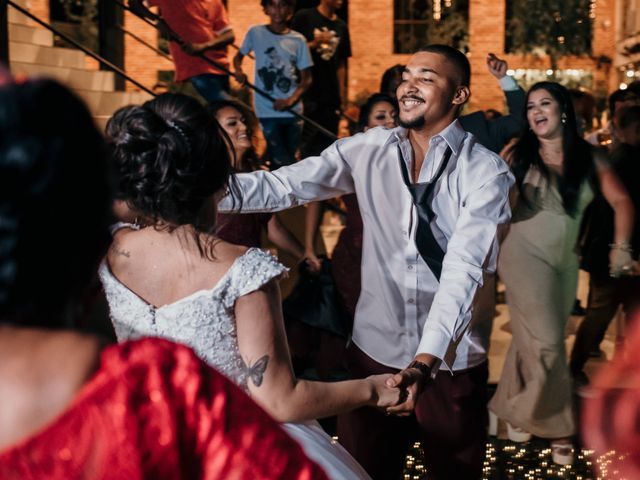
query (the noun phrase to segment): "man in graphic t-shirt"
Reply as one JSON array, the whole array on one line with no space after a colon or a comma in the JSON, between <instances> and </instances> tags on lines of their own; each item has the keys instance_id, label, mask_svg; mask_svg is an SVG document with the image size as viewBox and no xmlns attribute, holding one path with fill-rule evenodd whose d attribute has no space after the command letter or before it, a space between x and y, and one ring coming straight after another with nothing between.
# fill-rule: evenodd
<instances>
[{"instance_id":1,"label":"man in graphic t-shirt","mask_svg":"<svg viewBox=\"0 0 640 480\"><path fill-rule=\"evenodd\" d=\"M302 113L302 104L298 101L311 83L311 71L312 61L305 37L289 28L287 24L293 13L294 0L261 0L262 7L270 20L268 24L252 26L247 33L240 49L234 58L235 77L242 83L246 81L246 76L242 70L242 59L252 51L255 53L255 85L269 94L275 102L256 92L254 96L254 107L266 140L272 170L293 163L300 141L302 122L286 109L290 108L298 113Z\"/></svg>"},{"instance_id":2,"label":"man in graphic t-shirt","mask_svg":"<svg viewBox=\"0 0 640 480\"><path fill-rule=\"evenodd\" d=\"M322 0L317 8L303 9L296 13L291 24L292 29L303 34L307 40L314 64L312 68L313 83L303 96L304 110L306 115L332 132L337 133L338 129L340 107L346 100L346 68L347 58L351 56L350 38L346 23L338 17L335 12L342 4L342 0ZM305 124L302 143L302 156L318 155L322 150L331 144L333 140L310 125Z\"/></svg>"}]
</instances>

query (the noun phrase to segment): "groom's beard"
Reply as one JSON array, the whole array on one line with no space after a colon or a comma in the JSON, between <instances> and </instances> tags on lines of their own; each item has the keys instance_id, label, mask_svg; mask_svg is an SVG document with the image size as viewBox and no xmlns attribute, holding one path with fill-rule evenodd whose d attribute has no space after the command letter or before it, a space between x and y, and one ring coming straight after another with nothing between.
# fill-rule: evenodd
<instances>
[{"instance_id":1,"label":"groom's beard","mask_svg":"<svg viewBox=\"0 0 640 480\"><path fill-rule=\"evenodd\" d=\"M426 122L425 118L423 116L419 116L415 118L410 120L405 121L400 117L398 120L400 126L409 129L413 129L420 128L424 126Z\"/></svg>"}]
</instances>

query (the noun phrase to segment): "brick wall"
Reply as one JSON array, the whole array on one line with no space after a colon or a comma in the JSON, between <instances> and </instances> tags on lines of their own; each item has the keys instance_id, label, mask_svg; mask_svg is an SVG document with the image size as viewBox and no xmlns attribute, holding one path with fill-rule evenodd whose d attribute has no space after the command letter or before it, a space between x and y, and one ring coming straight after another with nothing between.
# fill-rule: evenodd
<instances>
[{"instance_id":1,"label":"brick wall","mask_svg":"<svg viewBox=\"0 0 640 480\"><path fill-rule=\"evenodd\" d=\"M486 58L489 53L494 53L500 57L504 57L505 35L505 20L506 8L504 2L492 2L484 0L469 0L469 37L470 49L468 57L470 61L472 74L471 81L471 96L468 108L471 110L491 108L503 111L504 97L497 81L488 71L486 67Z\"/></svg>"},{"instance_id":2,"label":"brick wall","mask_svg":"<svg viewBox=\"0 0 640 480\"><path fill-rule=\"evenodd\" d=\"M350 99L354 99L360 92L367 91L373 93L378 91L382 74L388 68L398 63L405 64L410 56L393 54L393 0L349 0L349 24L352 46L352 57L349 62L349 87L348 94Z\"/></svg>"},{"instance_id":3,"label":"brick wall","mask_svg":"<svg viewBox=\"0 0 640 480\"><path fill-rule=\"evenodd\" d=\"M351 35L353 55L349 62L348 93L351 100L361 93L377 91L383 70L395 64L407 62L409 56L393 54L393 0L349 0L349 26ZM469 0L469 24L470 46L469 59L472 66L472 94L470 105L472 109L503 108L504 102L502 93L496 81L486 70L485 61L487 53L492 52L507 59L511 68L533 68L546 69L550 67L549 59L518 55L504 55L505 0ZM559 68L585 69L594 73L595 89L611 91L617 87L615 71L606 64L598 65L597 58L603 55L612 58L614 54L616 21L615 14L616 0L598 0L593 41L593 60L587 57L559 59ZM158 70L172 70L172 64L129 37L125 36L125 63L126 70L145 85L152 87L156 82ZM236 44L240 44L250 25L265 23L267 19L262 10L259 0L228 0L229 15L236 35ZM156 31L128 13L125 17L125 27L152 44L156 44ZM43 18L49 18L49 0L26 0L32 11ZM244 63L245 70L252 78L253 72L253 62L247 58ZM232 58L236 51L231 47L229 53Z\"/></svg>"},{"instance_id":4,"label":"brick wall","mask_svg":"<svg viewBox=\"0 0 640 480\"><path fill-rule=\"evenodd\" d=\"M22 1L15 2L25 6L29 9L29 11L42 20L49 21L50 15L49 0L22 0Z\"/></svg>"},{"instance_id":5,"label":"brick wall","mask_svg":"<svg viewBox=\"0 0 640 480\"><path fill-rule=\"evenodd\" d=\"M130 36L125 34L125 71L136 80L151 89L157 82L158 70L173 70L173 63L159 55ZM151 45L156 46L157 44L158 34L156 30L134 15L127 11L124 17L124 27ZM127 90L139 90L136 86L128 82L126 85Z\"/></svg>"}]
</instances>

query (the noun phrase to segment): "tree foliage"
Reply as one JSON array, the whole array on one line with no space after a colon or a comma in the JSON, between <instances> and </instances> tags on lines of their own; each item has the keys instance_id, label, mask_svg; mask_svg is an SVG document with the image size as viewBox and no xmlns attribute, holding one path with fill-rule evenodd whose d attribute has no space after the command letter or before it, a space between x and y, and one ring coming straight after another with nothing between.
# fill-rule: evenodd
<instances>
[{"instance_id":1,"label":"tree foliage","mask_svg":"<svg viewBox=\"0 0 640 480\"><path fill-rule=\"evenodd\" d=\"M434 43L448 44L464 52L468 51L468 15L469 5L468 0L451 0L450 5L445 5L445 1L441 0L441 18L437 20L433 18L433 0L394 0L394 20L396 21L394 31L394 53L412 53L422 46Z\"/></svg>"},{"instance_id":2,"label":"tree foliage","mask_svg":"<svg viewBox=\"0 0 640 480\"><path fill-rule=\"evenodd\" d=\"M552 61L552 67L555 68L555 63L559 57L570 55L591 55L591 42L593 22L592 0L507 0L506 48L508 53L539 54L546 54L550 56Z\"/></svg>"}]
</instances>

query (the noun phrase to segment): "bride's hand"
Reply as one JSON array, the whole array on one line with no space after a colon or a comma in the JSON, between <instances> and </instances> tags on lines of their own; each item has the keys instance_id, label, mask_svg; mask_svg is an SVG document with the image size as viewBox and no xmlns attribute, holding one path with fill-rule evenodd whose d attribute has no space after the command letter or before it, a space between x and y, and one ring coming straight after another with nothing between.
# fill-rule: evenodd
<instances>
[{"instance_id":1,"label":"bride's hand","mask_svg":"<svg viewBox=\"0 0 640 480\"><path fill-rule=\"evenodd\" d=\"M386 386L386 380L392 377L392 374L383 374L381 375L375 375L367 377L367 378L372 390L372 401L378 408L384 408L396 405L400 402L401 390L397 388L391 388Z\"/></svg>"}]
</instances>

